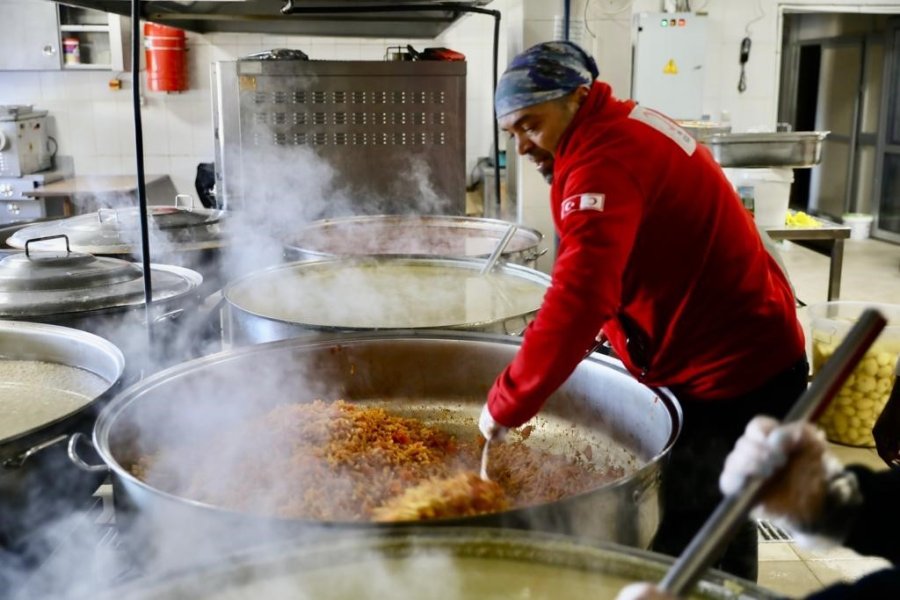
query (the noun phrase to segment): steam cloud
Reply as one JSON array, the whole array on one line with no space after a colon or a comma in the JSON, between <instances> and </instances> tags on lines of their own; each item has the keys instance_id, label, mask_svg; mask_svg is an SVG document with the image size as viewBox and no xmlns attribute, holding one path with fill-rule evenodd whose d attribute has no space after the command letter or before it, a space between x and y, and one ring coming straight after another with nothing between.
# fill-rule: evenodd
<instances>
[{"instance_id":1,"label":"steam cloud","mask_svg":"<svg viewBox=\"0 0 900 600\"><path fill-rule=\"evenodd\" d=\"M99 527L84 527L84 515L67 515L44 525L34 535L37 545L58 550L37 568L15 553L0 557L0 588L16 598L57 597L97 597L97 591L125 576L136 573L160 573L217 560L234 549L265 545L291 538L303 545L335 540L337 533L309 526L301 531L272 520L249 523L210 511L210 520L198 520L194 511L184 511L180 502L160 502L128 523L117 551L102 550ZM381 214L401 204L408 214L442 214L452 203L434 190L426 160L413 156L408 164L397 169L396 181L388 198L345 186L336 170L305 147L278 148L256 156L245 164L244 203L228 217L222 231L224 242L214 263L219 285L283 261L283 244L300 228L319 218L357 214ZM162 446L214 434L227 424L241 421L275 403L292 400L335 399L344 396L342 388L319 377L313 367L288 358L257 363L252 373L229 373L227 362L182 390L183 396L161 407L149 407L131 423L135 453L150 452ZM117 342L129 360L140 364L143 375L217 348L198 340L202 327L215 327L216 310L212 309L158 324L160 349L148 356L146 331L140 320L105 321L86 327ZM415 563L404 573L391 572L371 582L373 589L389 591L392 597L403 598L396 582L422 581ZM178 253L157 252L167 246L168 233L153 227L149 236L153 261L179 260ZM292 580L270 589L271 597L308 598ZM364 298L370 293L352 276L341 294ZM100 218L115 219L115 209L127 205L124 198L112 199ZM221 472L227 473L230 460L247 460L247 455L219 455ZM421 302L428 302L438 292L456 295L458 290L421 289ZM452 592L457 584L451 573L443 573L439 584ZM279 296L280 303L304 303L302 295ZM442 559L431 557L431 572L441 572ZM422 597L422 589L411 585L407 598ZM131 241L139 248L138 229L133 229L135 236ZM385 307L371 306L375 318Z\"/></svg>"}]
</instances>

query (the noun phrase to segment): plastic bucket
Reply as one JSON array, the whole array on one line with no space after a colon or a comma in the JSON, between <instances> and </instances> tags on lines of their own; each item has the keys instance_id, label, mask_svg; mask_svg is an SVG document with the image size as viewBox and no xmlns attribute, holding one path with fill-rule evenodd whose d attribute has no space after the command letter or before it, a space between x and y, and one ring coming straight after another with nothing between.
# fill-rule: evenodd
<instances>
[{"instance_id":1,"label":"plastic bucket","mask_svg":"<svg viewBox=\"0 0 900 600\"><path fill-rule=\"evenodd\" d=\"M732 171L732 180L744 205L753 212L755 221L759 227L784 227L789 203L791 186L794 179L793 170L789 168L767 168L765 169L736 169Z\"/></svg>"},{"instance_id":2,"label":"plastic bucket","mask_svg":"<svg viewBox=\"0 0 900 600\"><path fill-rule=\"evenodd\" d=\"M145 23L144 27L145 45L145 52L148 88L152 91L182 91L187 88L186 73L186 39L184 30L153 23Z\"/></svg>"},{"instance_id":3,"label":"plastic bucket","mask_svg":"<svg viewBox=\"0 0 900 600\"><path fill-rule=\"evenodd\" d=\"M855 240L860 240L869 239L873 220L873 215L857 213L849 213L842 215L842 223L849 226L851 230L850 235L850 239Z\"/></svg>"},{"instance_id":4,"label":"plastic bucket","mask_svg":"<svg viewBox=\"0 0 900 600\"><path fill-rule=\"evenodd\" d=\"M829 440L847 445L870 447L876 446L871 430L889 398L895 377L895 366L900 355L900 305L859 302L828 302L809 307L810 323L812 342L812 367L814 373L818 371L866 308L874 308L880 311L888 321L887 326L857 366L819 421Z\"/></svg>"}]
</instances>

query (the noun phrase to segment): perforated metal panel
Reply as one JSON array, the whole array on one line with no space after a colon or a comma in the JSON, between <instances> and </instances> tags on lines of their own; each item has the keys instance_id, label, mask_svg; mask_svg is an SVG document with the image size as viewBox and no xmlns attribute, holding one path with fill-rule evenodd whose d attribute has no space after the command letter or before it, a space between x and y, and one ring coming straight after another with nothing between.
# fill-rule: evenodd
<instances>
[{"instance_id":1,"label":"perforated metal panel","mask_svg":"<svg viewBox=\"0 0 900 600\"><path fill-rule=\"evenodd\" d=\"M300 157L310 160L307 150L334 169L338 188L358 198L350 212L361 214L372 213L431 212L463 214L465 203L465 63L420 62L320 61L241 61L216 64L217 112L217 175L227 203L233 207L265 195L262 187L277 188L277 182L257 180L258 164Z\"/></svg>"}]
</instances>

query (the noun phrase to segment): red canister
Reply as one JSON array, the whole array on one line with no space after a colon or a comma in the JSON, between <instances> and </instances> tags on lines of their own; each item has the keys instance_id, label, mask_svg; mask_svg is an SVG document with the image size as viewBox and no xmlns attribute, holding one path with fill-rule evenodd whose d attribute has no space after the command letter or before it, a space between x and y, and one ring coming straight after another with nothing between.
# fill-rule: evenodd
<instances>
[{"instance_id":1,"label":"red canister","mask_svg":"<svg viewBox=\"0 0 900 600\"><path fill-rule=\"evenodd\" d=\"M145 49L148 88L152 91L183 91L187 89L186 65L186 39L185 32L180 29L153 23L144 23Z\"/></svg>"}]
</instances>

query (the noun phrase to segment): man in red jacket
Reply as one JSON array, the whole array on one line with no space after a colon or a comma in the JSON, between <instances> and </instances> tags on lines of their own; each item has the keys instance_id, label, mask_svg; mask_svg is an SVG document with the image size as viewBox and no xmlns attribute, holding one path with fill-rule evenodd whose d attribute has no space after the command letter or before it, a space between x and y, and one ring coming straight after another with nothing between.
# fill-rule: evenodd
<instances>
[{"instance_id":1,"label":"man in red jacket","mask_svg":"<svg viewBox=\"0 0 900 600\"><path fill-rule=\"evenodd\" d=\"M648 386L669 386L683 405L685 424L670 461L664 492L665 516L653 548L678 555L720 500L717 479L725 457L751 417L759 412L781 417L806 386L807 371L802 330L796 316L793 295L785 275L764 248L755 224L710 153L667 117L647 107L613 97L610 86L598 81L595 61L580 48L566 41L539 44L516 57L499 81L495 100L500 126L515 138L518 154L528 156L551 183L551 208L560 243L550 286L538 315L526 330L519 353L493 384L480 420L480 430L488 439L530 420L573 371L599 333L605 336L630 372ZM747 526L741 546L721 566L751 579L756 573L756 529Z\"/></svg>"}]
</instances>

